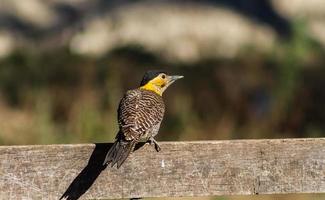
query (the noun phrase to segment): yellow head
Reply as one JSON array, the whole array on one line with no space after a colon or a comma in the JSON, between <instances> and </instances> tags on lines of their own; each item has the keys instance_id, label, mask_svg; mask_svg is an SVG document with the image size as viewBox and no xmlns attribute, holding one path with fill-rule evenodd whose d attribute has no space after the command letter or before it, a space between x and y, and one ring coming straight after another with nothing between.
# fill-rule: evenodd
<instances>
[{"instance_id":1,"label":"yellow head","mask_svg":"<svg viewBox=\"0 0 325 200\"><path fill-rule=\"evenodd\" d=\"M173 75L168 75L163 71L155 70L151 70L153 71L147 71L144 76L141 82L140 87L142 89L149 90L154 92L161 96L162 96L163 92L174 82L178 79L183 78L183 76Z\"/></svg>"}]
</instances>

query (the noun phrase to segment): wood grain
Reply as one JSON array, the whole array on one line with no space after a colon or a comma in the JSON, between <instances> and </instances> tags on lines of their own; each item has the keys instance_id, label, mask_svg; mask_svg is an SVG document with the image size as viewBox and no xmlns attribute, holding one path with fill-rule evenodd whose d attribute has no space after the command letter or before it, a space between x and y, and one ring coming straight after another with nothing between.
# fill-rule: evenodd
<instances>
[{"instance_id":1,"label":"wood grain","mask_svg":"<svg viewBox=\"0 0 325 200\"><path fill-rule=\"evenodd\" d=\"M59 199L62 195L67 199L76 199L81 196L81 199L111 199L139 197L192 196L225 195L276 194L297 193L325 193L325 137L316 139L291 139L257 140L209 141L187 142L161 142L162 151L157 153L152 146L146 144L132 154L120 169L102 167L102 162L111 144L48 145L40 146L0 146L0 199Z\"/></svg>"}]
</instances>

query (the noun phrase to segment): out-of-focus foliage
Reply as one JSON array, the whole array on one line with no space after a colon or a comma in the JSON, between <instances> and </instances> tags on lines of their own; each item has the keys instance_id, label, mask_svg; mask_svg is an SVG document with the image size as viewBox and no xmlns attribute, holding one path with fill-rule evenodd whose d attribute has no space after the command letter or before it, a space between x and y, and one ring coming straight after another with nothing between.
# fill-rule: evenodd
<instances>
[{"instance_id":1,"label":"out-of-focus foliage","mask_svg":"<svg viewBox=\"0 0 325 200\"><path fill-rule=\"evenodd\" d=\"M294 34L291 40L280 43L269 53L260 53L248 47L244 48L239 56L233 59L208 59L189 64L170 63L138 46L128 46L117 49L100 58L92 58L73 55L66 48L48 52L26 52L21 49L2 61L0 65L1 112L0 137L3 144L65 143L111 141L117 130L116 119L116 109L120 98L126 90L137 87L144 72L149 69L162 68L176 74L183 74L186 78L173 85L166 93L167 113L159 136L160 140L230 139L237 138L315 137L323 135L325 121L324 106L325 94L322 89L324 82L324 50L304 32L304 22L297 22L294 26Z\"/></svg>"}]
</instances>

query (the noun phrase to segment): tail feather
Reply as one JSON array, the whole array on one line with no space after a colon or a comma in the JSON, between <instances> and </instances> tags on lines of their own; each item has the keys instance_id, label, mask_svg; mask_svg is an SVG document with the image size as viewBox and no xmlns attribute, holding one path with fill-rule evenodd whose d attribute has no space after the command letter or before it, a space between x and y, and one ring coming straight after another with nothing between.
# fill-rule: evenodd
<instances>
[{"instance_id":1,"label":"tail feather","mask_svg":"<svg viewBox=\"0 0 325 200\"><path fill-rule=\"evenodd\" d=\"M129 155L133 150L135 146L136 142L137 141L124 141L120 139L117 139L111 148L108 152L104 161L103 164L104 165L109 164L107 165L111 165L112 168L116 163L118 169L124 162Z\"/></svg>"}]
</instances>

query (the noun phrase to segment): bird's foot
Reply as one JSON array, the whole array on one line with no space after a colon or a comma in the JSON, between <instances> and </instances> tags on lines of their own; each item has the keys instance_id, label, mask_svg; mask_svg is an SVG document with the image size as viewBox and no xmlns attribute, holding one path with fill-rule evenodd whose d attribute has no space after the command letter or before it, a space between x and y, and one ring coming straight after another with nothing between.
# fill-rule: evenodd
<instances>
[{"instance_id":1,"label":"bird's foot","mask_svg":"<svg viewBox=\"0 0 325 200\"><path fill-rule=\"evenodd\" d=\"M152 137L149 139L149 141L151 145L154 144L155 145L155 149L158 153L161 149L161 148L156 140Z\"/></svg>"}]
</instances>

